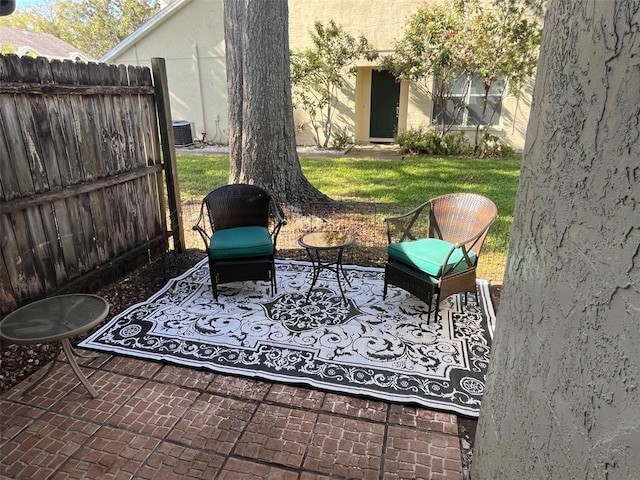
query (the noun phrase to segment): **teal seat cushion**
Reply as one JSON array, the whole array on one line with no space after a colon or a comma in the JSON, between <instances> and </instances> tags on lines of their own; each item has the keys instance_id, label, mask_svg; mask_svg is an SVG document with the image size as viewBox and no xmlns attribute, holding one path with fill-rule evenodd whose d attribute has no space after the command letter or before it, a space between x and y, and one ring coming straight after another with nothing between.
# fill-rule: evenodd
<instances>
[{"instance_id":1,"label":"teal seat cushion","mask_svg":"<svg viewBox=\"0 0 640 480\"><path fill-rule=\"evenodd\" d=\"M434 277L438 277L442 275L445 258L453 247L452 243L433 238L429 238L412 241L388 244L388 256L392 259L411 266ZM470 266L464 261L457 265L455 264L463 258L463 253L461 248L457 248L452 254L444 270L448 273L456 272L464 270ZM476 254L472 251L468 253L471 261L475 263ZM449 271L454 266L453 271Z\"/></svg>"},{"instance_id":2,"label":"teal seat cushion","mask_svg":"<svg viewBox=\"0 0 640 480\"><path fill-rule=\"evenodd\" d=\"M222 259L246 257L268 256L273 254L274 246L271 237L267 228L256 226L249 226L245 227L238 227L221 230L216 231L210 240L208 251L210 258L217 260Z\"/></svg>"}]
</instances>

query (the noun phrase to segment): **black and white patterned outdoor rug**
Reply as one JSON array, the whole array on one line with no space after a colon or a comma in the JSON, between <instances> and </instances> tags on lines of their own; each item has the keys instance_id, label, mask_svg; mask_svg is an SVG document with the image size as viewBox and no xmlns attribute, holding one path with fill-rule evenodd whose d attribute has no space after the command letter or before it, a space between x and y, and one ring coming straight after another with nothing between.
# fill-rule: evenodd
<instances>
[{"instance_id":1,"label":"black and white patterned outdoor rug","mask_svg":"<svg viewBox=\"0 0 640 480\"><path fill-rule=\"evenodd\" d=\"M250 282L222 285L218 303L213 300L207 263L205 259L178 278L170 280L164 288L145 302L133 306L115 317L81 343L82 347L220 372L306 385L329 391L370 397L391 402L414 403L430 408L477 418L484 389L495 319L487 281L478 280L480 305L475 305L475 296L470 293L465 307L463 295L455 295L442 302L439 320L427 323L427 305L401 289L390 286L386 301L382 299L383 269L354 266L344 266L351 288L343 280L347 302L342 301L334 272L324 271L307 301L312 269L308 262L277 261L278 293L270 297L268 282Z\"/></svg>"}]
</instances>

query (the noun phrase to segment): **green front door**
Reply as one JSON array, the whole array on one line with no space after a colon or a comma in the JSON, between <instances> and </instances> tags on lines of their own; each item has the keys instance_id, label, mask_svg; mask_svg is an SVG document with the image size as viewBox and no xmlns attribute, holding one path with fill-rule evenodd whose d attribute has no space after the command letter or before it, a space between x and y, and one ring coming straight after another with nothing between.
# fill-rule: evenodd
<instances>
[{"instance_id":1,"label":"green front door","mask_svg":"<svg viewBox=\"0 0 640 480\"><path fill-rule=\"evenodd\" d=\"M400 91L400 83L396 81L395 77L386 71L380 71L372 70L371 97L370 131L369 136L374 139L392 139L395 135L397 131L398 119L398 111Z\"/></svg>"}]
</instances>

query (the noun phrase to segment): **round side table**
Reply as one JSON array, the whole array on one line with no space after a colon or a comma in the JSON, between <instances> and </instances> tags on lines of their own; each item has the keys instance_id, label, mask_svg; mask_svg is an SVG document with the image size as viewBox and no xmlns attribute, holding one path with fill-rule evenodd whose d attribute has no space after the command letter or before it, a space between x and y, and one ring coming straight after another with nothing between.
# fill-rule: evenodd
<instances>
[{"instance_id":1,"label":"round side table","mask_svg":"<svg viewBox=\"0 0 640 480\"><path fill-rule=\"evenodd\" d=\"M335 272L338 284L343 299L346 304L346 299L340 278L341 274L349 286L351 285L344 272L342 261L344 249L354 244L354 237L350 234L345 232L331 231L320 231L307 234L303 236L299 239L299 245L305 248L311 260L313 268L313 277L310 289L307 295L307 302L322 270L329 270Z\"/></svg>"},{"instance_id":2,"label":"round side table","mask_svg":"<svg viewBox=\"0 0 640 480\"><path fill-rule=\"evenodd\" d=\"M24 345L59 342L74 372L93 398L98 397L97 393L82 372L76 361L76 356L82 356L75 351L70 342L70 338L88 331L106 318L109 310L109 305L106 300L96 295L84 294L71 294L50 297L24 306L10 313L0 323L0 337L7 342ZM43 381L53 369L60 354L58 354L45 374L23 392L23 396Z\"/></svg>"}]
</instances>

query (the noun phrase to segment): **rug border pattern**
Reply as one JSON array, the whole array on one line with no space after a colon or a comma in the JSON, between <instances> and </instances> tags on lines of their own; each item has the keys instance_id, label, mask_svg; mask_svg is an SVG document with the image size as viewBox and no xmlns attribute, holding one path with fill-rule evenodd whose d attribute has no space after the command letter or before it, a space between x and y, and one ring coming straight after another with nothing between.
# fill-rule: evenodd
<instances>
[{"instance_id":1,"label":"rug border pattern","mask_svg":"<svg viewBox=\"0 0 640 480\"><path fill-rule=\"evenodd\" d=\"M320 362L313 358L313 352L297 346L284 352L279 346L260 341L257 351L250 352L235 348L205 345L200 342L176 341L179 345L169 345L157 351L136 351L100 341L114 324L133 312L142 305L159 299L177 283L206 266L206 258L180 276L170 280L164 287L145 302L133 305L113 318L80 343L81 347L201 369L217 373L235 375L297 385L308 386L326 391L371 398L387 402L416 404L424 407L451 412L474 418L479 415L481 393L476 397L467 393L484 387L487 365L485 360L481 360L480 371L469 371L465 377L457 379L456 385L469 387L464 389L453 388L440 378L426 379L407 374L354 365L341 365L335 362ZM481 311L486 321L483 327L486 337L488 356L495 327L495 314L491 299L488 281L478 279L478 292ZM382 272L380 268L345 265L346 272L352 269L374 272ZM288 261L277 260L277 266L293 264L308 267L310 262ZM451 298L454 308L462 308L460 295ZM435 392L449 389L443 398L428 394L431 390ZM463 401L454 402L451 398L465 396ZM203 356L201 350L208 347L212 350ZM175 353L178 346L182 352L178 358ZM443 310L444 314L451 315L450 310ZM452 372L463 376L466 372ZM292 376L291 369L296 369L296 374ZM208 356L212 361L202 360Z\"/></svg>"}]
</instances>

